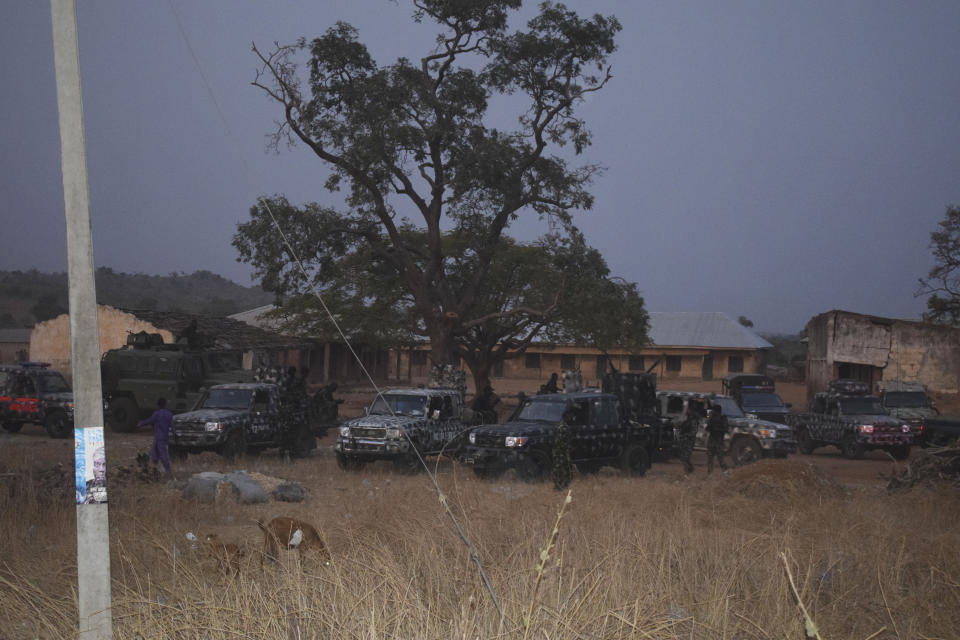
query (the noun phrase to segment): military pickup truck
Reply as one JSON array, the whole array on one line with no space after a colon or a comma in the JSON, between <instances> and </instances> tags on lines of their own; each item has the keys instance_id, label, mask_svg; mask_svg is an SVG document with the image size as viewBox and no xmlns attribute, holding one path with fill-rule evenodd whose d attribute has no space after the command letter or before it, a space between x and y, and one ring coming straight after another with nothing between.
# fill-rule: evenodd
<instances>
[{"instance_id":1,"label":"military pickup truck","mask_svg":"<svg viewBox=\"0 0 960 640\"><path fill-rule=\"evenodd\" d=\"M104 399L109 403L105 422L116 432L129 432L134 430L140 418L150 415L155 408L158 398L165 397L168 410L176 414L191 409L207 387L218 384L236 382L248 382L254 380L254 372L242 368L241 352L232 350L195 348L185 344L165 344L160 334L141 333L128 335L126 348L107 351L101 361L101 373Z\"/></svg>"},{"instance_id":2,"label":"military pickup truck","mask_svg":"<svg viewBox=\"0 0 960 640\"><path fill-rule=\"evenodd\" d=\"M30 362L17 365L0 365L0 421L4 430L14 433L20 431L25 424L35 424L43 426L50 438L66 438L73 435L73 420L74 408L71 388L62 375L58 372L49 368L49 363Z\"/></svg>"},{"instance_id":3,"label":"military pickup truck","mask_svg":"<svg viewBox=\"0 0 960 640\"><path fill-rule=\"evenodd\" d=\"M722 384L723 393L732 397L746 418L785 424L785 415L789 412L790 406L776 393L774 380L768 376L759 374L731 374L723 379Z\"/></svg>"},{"instance_id":4,"label":"military pickup truck","mask_svg":"<svg viewBox=\"0 0 960 640\"><path fill-rule=\"evenodd\" d=\"M793 429L782 422L763 420L746 415L731 396L708 393L661 390L657 392L660 414L676 431L687 418L692 404L698 404L698 414L701 418L696 437L696 449L706 449L708 435L706 431L706 409L715 404L720 405L730 429L724 438L726 455L730 457L734 465L744 465L762 458L777 457L782 458L796 451L797 445Z\"/></svg>"},{"instance_id":5,"label":"military pickup truck","mask_svg":"<svg viewBox=\"0 0 960 640\"><path fill-rule=\"evenodd\" d=\"M896 380L885 380L877 384L881 404L888 414L910 424L913 433L915 438L919 436L921 427L925 420L936 416L940 413L933 405L927 393L925 386L919 383Z\"/></svg>"},{"instance_id":6,"label":"military pickup truck","mask_svg":"<svg viewBox=\"0 0 960 640\"><path fill-rule=\"evenodd\" d=\"M355 470L374 460L390 460L398 471L413 472L422 468L421 458L443 454L450 455L456 447L455 439L467 429L463 422L463 394L461 389L438 387L434 388L403 388L381 392L361 417L345 421L341 424L334 447L337 463L343 470Z\"/></svg>"},{"instance_id":7,"label":"military pickup truck","mask_svg":"<svg viewBox=\"0 0 960 640\"><path fill-rule=\"evenodd\" d=\"M845 457L853 459L860 458L866 451L877 449L886 451L897 460L907 459L914 440L910 425L900 419L890 416L881 405L879 398L870 394L869 385L856 380L838 379L829 384L828 391L815 394L808 413L787 414L788 422L796 431L798 448L801 453L808 454L821 446L832 445L838 447Z\"/></svg>"},{"instance_id":8,"label":"military pickup truck","mask_svg":"<svg viewBox=\"0 0 960 640\"><path fill-rule=\"evenodd\" d=\"M279 384L257 382L214 385L204 393L194 410L175 415L169 445L171 456L182 457L189 453L215 451L228 460L273 447L286 451L293 457L304 457L316 448L316 439L306 419L306 413L303 406L291 407L284 404L289 396L283 393Z\"/></svg>"},{"instance_id":9,"label":"military pickup truck","mask_svg":"<svg viewBox=\"0 0 960 640\"><path fill-rule=\"evenodd\" d=\"M653 459L672 449L672 443L663 439L671 433L663 429L655 410L655 377L647 374L616 374L604 375L602 389L586 389L569 392L540 394L527 398L508 422L501 425L481 425L469 431L468 444L461 450L460 460L472 466L475 474L481 477L493 476L513 467L521 479L535 482L545 478L551 473L557 429L564 415L569 417L569 453L572 462L580 473L593 473L606 465L615 466L632 475L642 476L650 466Z\"/></svg>"}]
</instances>

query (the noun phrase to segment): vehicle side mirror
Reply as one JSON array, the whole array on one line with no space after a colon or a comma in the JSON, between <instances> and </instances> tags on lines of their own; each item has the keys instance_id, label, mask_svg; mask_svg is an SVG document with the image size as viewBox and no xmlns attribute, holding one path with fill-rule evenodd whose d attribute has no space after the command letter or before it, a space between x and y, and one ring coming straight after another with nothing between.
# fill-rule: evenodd
<instances>
[{"instance_id":1,"label":"vehicle side mirror","mask_svg":"<svg viewBox=\"0 0 960 640\"><path fill-rule=\"evenodd\" d=\"M362 410L363 415L365 416L369 415L369 407L364 406Z\"/></svg>"}]
</instances>

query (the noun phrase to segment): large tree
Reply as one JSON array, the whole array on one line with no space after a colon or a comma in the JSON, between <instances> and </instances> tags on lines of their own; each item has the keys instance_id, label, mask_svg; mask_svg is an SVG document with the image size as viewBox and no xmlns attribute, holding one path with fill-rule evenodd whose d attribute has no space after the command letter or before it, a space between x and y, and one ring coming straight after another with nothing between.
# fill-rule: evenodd
<instances>
[{"instance_id":1,"label":"large tree","mask_svg":"<svg viewBox=\"0 0 960 640\"><path fill-rule=\"evenodd\" d=\"M612 277L600 253L587 245L578 230L570 229L566 234L549 234L534 243L519 243L504 235L490 260L488 283L474 306L472 316L458 322L452 336L453 347L472 372L477 390L488 384L490 371L496 363L522 353L534 339L592 345L601 349L641 347L646 341L649 318L635 284ZM274 198L251 210L251 220L240 225L233 241L244 261L251 263L265 287L277 293L284 303L275 312L289 332L334 339L338 334L328 315L328 311L357 341L381 345L416 344L422 323L399 271L373 254L362 236L344 231L342 216L315 204L295 208L283 198ZM442 234L443 254L451 258L445 271L448 284L455 292L470 282L476 267L470 236L451 232ZM401 231L407 244L425 243L425 231L410 227ZM274 228L274 221L288 231L286 248ZM285 248L300 256L299 264L286 259Z\"/></svg>"},{"instance_id":2,"label":"large tree","mask_svg":"<svg viewBox=\"0 0 960 640\"><path fill-rule=\"evenodd\" d=\"M254 83L281 106L283 115L273 142L301 142L314 152L330 172L325 187L334 191L344 188L349 214L314 208L321 223L352 250L353 259L370 261L397 280L393 301L351 290L342 295L357 301L365 297L405 316L417 332L429 338L436 362L455 362L463 353L464 339L492 314L503 324L542 322L558 303L541 299L539 306L508 303L491 312L488 304L496 283L496 263L510 225L524 214L551 220L559 236L574 244L578 235L569 215L573 209L589 209L594 201L586 189L599 167L592 165L572 167L566 159L547 150L566 146L578 155L590 144L590 133L574 109L587 95L598 91L611 79L608 57L615 49L614 37L621 27L615 18L597 15L585 20L562 5L545 2L523 31L508 33L507 16L521 6L520 0L416 0L414 20L435 22L439 30L435 43L416 64L403 57L384 67L376 63L352 26L339 22L320 37L264 52L253 47L262 64ZM504 106L520 105L516 130L504 131L489 125L488 103L500 95ZM314 251L321 281L338 247L325 246ZM261 200L252 212L262 220L274 215L270 200ZM280 272L274 268L263 284L274 289L269 279ZM558 300L559 287L552 288L553 300ZM316 225L318 220L305 219L303 225ZM299 65L306 55L305 74Z\"/></svg>"},{"instance_id":3,"label":"large tree","mask_svg":"<svg viewBox=\"0 0 960 640\"><path fill-rule=\"evenodd\" d=\"M927 302L928 310L924 317L933 322L960 326L960 207L948 206L943 220L937 224L939 229L931 233L930 247L934 256L935 266L929 271L926 279L920 279L920 287L917 295L930 295Z\"/></svg>"}]
</instances>

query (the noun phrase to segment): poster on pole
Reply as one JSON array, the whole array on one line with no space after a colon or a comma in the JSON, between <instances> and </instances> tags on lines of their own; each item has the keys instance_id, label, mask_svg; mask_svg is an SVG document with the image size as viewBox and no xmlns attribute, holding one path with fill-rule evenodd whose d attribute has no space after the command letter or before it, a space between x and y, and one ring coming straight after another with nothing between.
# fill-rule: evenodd
<instances>
[{"instance_id":1,"label":"poster on pole","mask_svg":"<svg viewBox=\"0 0 960 640\"><path fill-rule=\"evenodd\" d=\"M77 504L94 504L107 502L106 472L104 437L104 431L102 427L75 428L75 464L76 500Z\"/></svg>"}]
</instances>

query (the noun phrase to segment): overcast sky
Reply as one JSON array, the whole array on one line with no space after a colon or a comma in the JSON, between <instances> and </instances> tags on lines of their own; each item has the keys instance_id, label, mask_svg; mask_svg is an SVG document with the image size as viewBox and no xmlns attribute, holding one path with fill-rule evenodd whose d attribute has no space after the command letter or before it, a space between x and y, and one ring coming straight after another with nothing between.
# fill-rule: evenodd
<instances>
[{"instance_id":1,"label":"overcast sky","mask_svg":"<svg viewBox=\"0 0 960 640\"><path fill-rule=\"evenodd\" d=\"M637 283L652 311L720 311L750 318L760 332L798 332L813 315L835 308L890 317L918 318L926 300L914 297L918 279L932 267L929 237L949 205L960 201L960 1L696 1L578 0L565 3L582 14L614 14L623 25L610 84L580 109L595 137L582 160L608 168L593 186L595 209L575 215L589 242L603 252L614 274ZM251 47L318 36L339 19L354 24L381 65L403 56L418 60L432 44L434 29L411 21L412 6L403 0L139 1L79 0L78 17L95 265L150 275L207 269L248 286L250 268L238 262L229 240L259 195L285 194L292 202L340 203L322 188L327 171L303 146L275 154L265 147L281 111L251 84L257 65ZM50 8L43 0L6 0L0 25L0 150L0 269L65 271L66 253ZM531 221L515 230L522 239L533 239L546 229Z\"/></svg>"}]
</instances>

